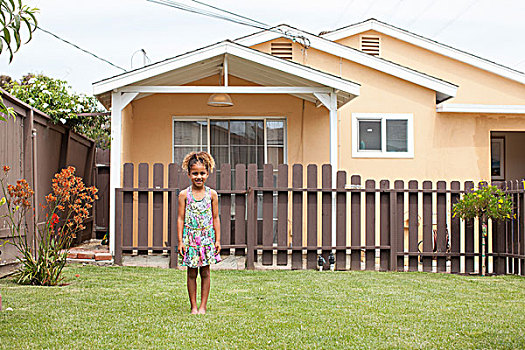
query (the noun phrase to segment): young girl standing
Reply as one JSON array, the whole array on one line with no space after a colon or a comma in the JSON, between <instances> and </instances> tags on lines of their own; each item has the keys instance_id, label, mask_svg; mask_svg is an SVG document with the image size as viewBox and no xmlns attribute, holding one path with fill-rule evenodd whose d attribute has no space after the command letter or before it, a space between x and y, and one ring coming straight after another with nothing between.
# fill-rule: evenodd
<instances>
[{"instance_id":1,"label":"young girl standing","mask_svg":"<svg viewBox=\"0 0 525 350\"><path fill-rule=\"evenodd\" d=\"M182 168L187 171L192 185L179 193L179 211L177 228L179 245L179 266L187 266L187 286L191 307L191 314L205 314L210 287L210 264L221 261L219 253L221 248L220 243L220 223L218 211L218 197L217 192L204 185L216 163L208 152L191 152L183 159ZM201 277L201 303L197 308L196 295L198 272Z\"/></svg>"}]
</instances>

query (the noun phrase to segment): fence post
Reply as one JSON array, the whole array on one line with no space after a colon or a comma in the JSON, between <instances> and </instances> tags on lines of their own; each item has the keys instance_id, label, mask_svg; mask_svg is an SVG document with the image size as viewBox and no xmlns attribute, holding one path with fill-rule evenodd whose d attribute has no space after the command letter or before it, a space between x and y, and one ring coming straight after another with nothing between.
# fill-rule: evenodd
<instances>
[{"instance_id":1,"label":"fence post","mask_svg":"<svg viewBox=\"0 0 525 350\"><path fill-rule=\"evenodd\" d=\"M345 171L337 171L336 184L336 189L341 191L336 191L336 246L339 247L336 251L336 270L346 270L346 253L347 249L346 230L347 219L346 210L347 206L346 203L347 195L345 189L347 175Z\"/></svg>"},{"instance_id":2,"label":"fence post","mask_svg":"<svg viewBox=\"0 0 525 350\"><path fill-rule=\"evenodd\" d=\"M292 253L292 269L302 269L302 251L303 243L302 245L303 223L303 191L292 191L292 244L293 248ZM294 164L292 168L292 185L293 189L302 189L303 185L303 166L300 164Z\"/></svg>"},{"instance_id":3,"label":"fence post","mask_svg":"<svg viewBox=\"0 0 525 350\"><path fill-rule=\"evenodd\" d=\"M153 192L153 204L152 202L153 210L153 237L152 242L154 247L163 247L163 224L164 196L163 192ZM164 187L164 165L160 163L155 163L153 169L153 186L156 190Z\"/></svg>"},{"instance_id":4,"label":"fence post","mask_svg":"<svg viewBox=\"0 0 525 350\"><path fill-rule=\"evenodd\" d=\"M168 245L170 248L170 268L176 268L178 261L178 235L177 231L178 219L178 194L175 190L177 187L178 174L178 170L176 164L170 162L168 169L168 186L172 191L168 195Z\"/></svg>"},{"instance_id":5,"label":"fence post","mask_svg":"<svg viewBox=\"0 0 525 350\"><path fill-rule=\"evenodd\" d=\"M396 249L397 258L396 269L399 271L404 271L404 207L404 181L400 180L396 180L394 183L394 188L401 191L396 191L396 230L397 236L396 240L397 250Z\"/></svg>"},{"instance_id":6,"label":"fence post","mask_svg":"<svg viewBox=\"0 0 525 350\"><path fill-rule=\"evenodd\" d=\"M231 245L231 193L220 193L220 206L219 210L220 214L221 232L221 245ZM232 171L230 164L222 164L220 174L220 189L223 190L231 191L231 186L232 182L231 175Z\"/></svg>"},{"instance_id":7,"label":"fence post","mask_svg":"<svg viewBox=\"0 0 525 350\"><path fill-rule=\"evenodd\" d=\"M438 191L437 194L437 250L438 253L446 253L447 241L446 232L447 228L446 217L446 181L438 181L436 186ZM446 263L447 257L443 256L437 256L437 272L446 272Z\"/></svg>"},{"instance_id":8,"label":"fence post","mask_svg":"<svg viewBox=\"0 0 525 350\"><path fill-rule=\"evenodd\" d=\"M116 193L115 202L115 219L116 223L115 228L115 250L114 263L117 265L122 265L122 203L122 193L120 189L115 189Z\"/></svg>"},{"instance_id":9,"label":"fence post","mask_svg":"<svg viewBox=\"0 0 525 350\"><path fill-rule=\"evenodd\" d=\"M465 223L465 274L474 273L474 219L468 219L464 221ZM474 187L474 183L471 181L466 181L464 185L465 192L471 192Z\"/></svg>"},{"instance_id":10,"label":"fence post","mask_svg":"<svg viewBox=\"0 0 525 350\"><path fill-rule=\"evenodd\" d=\"M235 196L235 237L234 241L236 245L241 245L246 244L246 205L247 197L246 193L237 193ZM246 190L246 168L245 164L237 164L235 168L235 189L239 191ZM236 248L235 255L245 255L245 248Z\"/></svg>"},{"instance_id":11,"label":"fence post","mask_svg":"<svg viewBox=\"0 0 525 350\"><path fill-rule=\"evenodd\" d=\"M149 183L149 165L146 163L140 163L138 173L139 174L138 181L138 185L139 189L138 194L138 247L143 250L147 249L149 244L148 239L148 226L149 194L147 190Z\"/></svg>"},{"instance_id":12,"label":"fence post","mask_svg":"<svg viewBox=\"0 0 525 350\"><path fill-rule=\"evenodd\" d=\"M375 224L376 220L375 213L376 203L375 199L376 195L375 190L375 180L366 180L365 184L366 194L365 192L366 218L366 228L365 241L367 248L365 252L365 270L375 270L375 248L368 248L375 245Z\"/></svg>"},{"instance_id":13,"label":"fence post","mask_svg":"<svg viewBox=\"0 0 525 350\"><path fill-rule=\"evenodd\" d=\"M356 247L361 246L361 193L358 189L350 193L351 199L351 246ZM351 250L351 270L361 270L361 248L356 248ZM351 175L351 185L357 188L361 188L361 177L358 175Z\"/></svg>"},{"instance_id":14,"label":"fence post","mask_svg":"<svg viewBox=\"0 0 525 350\"><path fill-rule=\"evenodd\" d=\"M257 184L257 165L253 164L248 164L248 182L247 205L247 226L246 235L247 233L246 241L247 245L246 262L246 269L254 269L254 262L256 257L255 250L255 246L257 234L257 215L256 192L254 188Z\"/></svg>"},{"instance_id":15,"label":"fence post","mask_svg":"<svg viewBox=\"0 0 525 350\"><path fill-rule=\"evenodd\" d=\"M307 191L307 246L312 247L317 247L317 200L318 196L316 191ZM317 188L317 165L313 164L309 164L307 167L307 188L312 189ZM317 265L317 249L308 248L307 253L307 269L315 269Z\"/></svg>"},{"instance_id":16,"label":"fence post","mask_svg":"<svg viewBox=\"0 0 525 350\"><path fill-rule=\"evenodd\" d=\"M133 244L133 191L123 191L122 195L123 199L122 218L123 223L122 240L121 246L132 246ZM124 188L132 188L134 185L134 165L131 163L125 163L123 167L123 184Z\"/></svg>"},{"instance_id":17,"label":"fence post","mask_svg":"<svg viewBox=\"0 0 525 350\"><path fill-rule=\"evenodd\" d=\"M460 219L459 217L451 217L450 238L451 265L451 273L460 273ZM454 204L458 202L460 198L459 190L460 190L460 181L451 181L451 205L450 212L452 216L453 216L453 208Z\"/></svg>"},{"instance_id":18,"label":"fence post","mask_svg":"<svg viewBox=\"0 0 525 350\"><path fill-rule=\"evenodd\" d=\"M273 246L273 190L263 191L263 231L262 242L263 246ZM265 164L263 168L263 186L267 188L273 188L273 168L272 164ZM273 265L273 249L263 249L262 254L262 265Z\"/></svg>"},{"instance_id":19,"label":"fence post","mask_svg":"<svg viewBox=\"0 0 525 350\"><path fill-rule=\"evenodd\" d=\"M323 249L322 254L325 260L325 261L329 262L329 254L331 253L333 244L332 243L332 192L322 192L322 242ZM332 168L330 164L322 164L322 188L325 190L332 190Z\"/></svg>"},{"instance_id":20,"label":"fence post","mask_svg":"<svg viewBox=\"0 0 525 350\"><path fill-rule=\"evenodd\" d=\"M409 215L409 238L408 236L409 249L408 250L410 253L408 260L408 271L418 271L418 256L413 254L418 252L418 228L421 223L420 221L418 209L418 181L414 180L410 180L408 184L409 190L408 199Z\"/></svg>"},{"instance_id":21,"label":"fence post","mask_svg":"<svg viewBox=\"0 0 525 350\"><path fill-rule=\"evenodd\" d=\"M422 252L426 254L432 253L433 247L432 218L432 191L424 191L432 189L432 181L424 181L422 186L423 188L423 193L422 197L423 205L423 237ZM432 260L433 260L431 255L423 255L421 259L423 263L423 271L428 272L432 272Z\"/></svg>"},{"instance_id":22,"label":"fence post","mask_svg":"<svg viewBox=\"0 0 525 350\"><path fill-rule=\"evenodd\" d=\"M278 201L277 244L281 247L288 246L288 191L278 191ZM281 188L288 188L288 164L280 164L278 167L278 180L277 185ZM279 249L277 255L277 265L287 265L288 261L288 251Z\"/></svg>"}]
</instances>

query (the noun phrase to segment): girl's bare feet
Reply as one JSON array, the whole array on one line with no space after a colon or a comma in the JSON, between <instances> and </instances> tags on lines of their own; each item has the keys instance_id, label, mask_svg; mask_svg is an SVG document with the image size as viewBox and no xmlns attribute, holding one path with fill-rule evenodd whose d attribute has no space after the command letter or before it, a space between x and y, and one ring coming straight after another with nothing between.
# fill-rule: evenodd
<instances>
[{"instance_id":1,"label":"girl's bare feet","mask_svg":"<svg viewBox=\"0 0 525 350\"><path fill-rule=\"evenodd\" d=\"M198 310L198 314L206 314L206 309L201 308Z\"/></svg>"},{"instance_id":2,"label":"girl's bare feet","mask_svg":"<svg viewBox=\"0 0 525 350\"><path fill-rule=\"evenodd\" d=\"M200 313L198 309L194 308L196 309L192 309L191 312L191 314L199 314Z\"/></svg>"}]
</instances>

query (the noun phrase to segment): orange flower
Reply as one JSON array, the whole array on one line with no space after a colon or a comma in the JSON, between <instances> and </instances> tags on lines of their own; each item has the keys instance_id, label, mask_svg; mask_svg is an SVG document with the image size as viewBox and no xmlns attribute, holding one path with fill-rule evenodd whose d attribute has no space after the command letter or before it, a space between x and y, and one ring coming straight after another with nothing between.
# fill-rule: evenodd
<instances>
[{"instance_id":1,"label":"orange flower","mask_svg":"<svg viewBox=\"0 0 525 350\"><path fill-rule=\"evenodd\" d=\"M6 173L10 171L10 167L5 165L3 167L3 171Z\"/></svg>"}]
</instances>

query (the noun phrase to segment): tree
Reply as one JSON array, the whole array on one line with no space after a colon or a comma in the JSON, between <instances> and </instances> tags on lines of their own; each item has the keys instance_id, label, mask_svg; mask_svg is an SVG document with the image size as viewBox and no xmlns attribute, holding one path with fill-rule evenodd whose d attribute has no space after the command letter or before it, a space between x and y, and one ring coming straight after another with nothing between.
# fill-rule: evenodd
<instances>
[{"instance_id":1,"label":"tree","mask_svg":"<svg viewBox=\"0 0 525 350\"><path fill-rule=\"evenodd\" d=\"M19 81L13 81L5 86L5 89L14 96L49 115L54 122L58 124L64 124L70 127L75 131L95 140L98 147L105 149L109 147L110 141L110 116L94 97L74 93L66 81L49 77L42 74L27 74Z\"/></svg>"},{"instance_id":2,"label":"tree","mask_svg":"<svg viewBox=\"0 0 525 350\"><path fill-rule=\"evenodd\" d=\"M461 199L453 207L453 217L458 216L463 219L469 219L480 218L482 222L482 246L481 250L482 256L482 269L481 274L485 275L486 266L485 261L485 252L487 233L487 225L488 219L494 220L503 220L511 218L513 210L513 203L511 197L495 186L481 186L473 192L465 193Z\"/></svg>"},{"instance_id":3,"label":"tree","mask_svg":"<svg viewBox=\"0 0 525 350\"><path fill-rule=\"evenodd\" d=\"M35 15L39 10L22 4L22 0L0 0L0 23L1 27L0 34L0 55L9 52L9 62L12 62L14 55L20 48L22 44L22 36L28 35L28 37L25 43L29 42L32 38L33 33L37 27L37 21ZM0 96L0 121L7 121L6 117L10 116L15 117L15 114L12 108L7 108Z\"/></svg>"}]
</instances>

